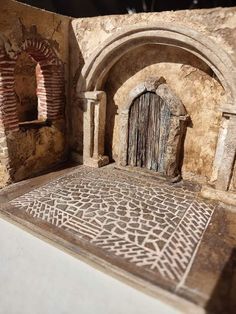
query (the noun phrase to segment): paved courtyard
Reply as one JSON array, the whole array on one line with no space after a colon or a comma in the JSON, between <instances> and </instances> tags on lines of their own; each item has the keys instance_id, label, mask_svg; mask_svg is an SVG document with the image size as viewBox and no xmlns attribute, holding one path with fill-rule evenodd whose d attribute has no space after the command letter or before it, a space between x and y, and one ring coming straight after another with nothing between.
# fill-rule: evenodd
<instances>
[{"instance_id":1,"label":"paved courtyard","mask_svg":"<svg viewBox=\"0 0 236 314\"><path fill-rule=\"evenodd\" d=\"M153 276L157 275L165 280L172 282L176 289L183 284L192 264L204 232L208 225L214 210L214 206L197 198L196 193L181 183L171 185L165 181L139 173L130 172L110 167L95 169L82 166L72 172L62 176L11 201L10 205L58 227L73 233L74 235L112 257L112 261L115 265L117 260L123 260L129 269L136 268Z\"/></svg>"}]
</instances>

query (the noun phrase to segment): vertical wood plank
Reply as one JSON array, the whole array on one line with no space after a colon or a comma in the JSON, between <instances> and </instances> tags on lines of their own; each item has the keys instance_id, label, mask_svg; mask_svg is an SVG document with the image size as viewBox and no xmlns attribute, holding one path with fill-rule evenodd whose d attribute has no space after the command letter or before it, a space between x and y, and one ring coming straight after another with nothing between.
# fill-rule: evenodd
<instances>
[{"instance_id":1,"label":"vertical wood plank","mask_svg":"<svg viewBox=\"0 0 236 314\"><path fill-rule=\"evenodd\" d=\"M131 106L129 116L129 126L128 149L128 153L127 160L129 165L132 166L145 167L152 170L160 172L165 172L164 165L166 146L168 140L170 124L170 111L167 105L159 96L152 92L145 92L134 100Z\"/></svg>"},{"instance_id":2,"label":"vertical wood plank","mask_svg":"<svg viewBox=\"0 0 236 314\"><path fill-rule=\"evenodd\" d=\"M160 149L158 159L158 171L161 172L165 172L164 166L165 167L164 163L165 155L167 144L169 134L170 124L170 111L167 105L161 98L160 122L160 137L159 141Z\"/></svg>"}]
</instances>

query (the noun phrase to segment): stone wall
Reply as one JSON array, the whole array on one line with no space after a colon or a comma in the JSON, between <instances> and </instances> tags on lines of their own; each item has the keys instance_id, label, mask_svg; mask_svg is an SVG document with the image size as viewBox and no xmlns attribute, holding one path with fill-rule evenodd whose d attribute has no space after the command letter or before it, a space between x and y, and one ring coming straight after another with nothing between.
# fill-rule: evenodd
<instances>
[{"instance_id":1,"label":"stone wall","mask_svg":"<svg viewBox=\"0 0 236 314\"><path fill-rule=\"evenodd\" d=\"M67 156L66 125L65 106L68 101L68 37L70 18L51 13L9 0L1 1L0 22L0 78L1 139L0 160L1 186L10 181L16 181L34 175L63 161ZM19 61L24 53L37 64L35 75L37 86L36 94L38 99L38 114L36 123L22 126L18 124L24 120L19 109L19 96L23 95L27 88L24 84L29 86L26 97L33 97L34 91L33 80L30 82L26 59Z\"/></svg>"},{"instance_id":2,"label":"stone wall","mask_svg":"<svg viewBox=\"0 0 236 314\"><path fill-rule=\"evenodd\" d=\"M107 109L105 147L105 152L111 159L117 161L119 151L120 129L120 113L127 99L129 92L136 86L151 76L164 77L170 87L183 102L191 119L188 126L184 149L184 156L182 169L184 178L194 180L203 183L216 179L214 174L216 148L222 123L222 108L229 103L228 93L217 75L209 65L195 55L194 50L183 49L169 45L145 44L132 50L119 58L115 55L118 61L113 65L109 72L104 75L103 84L98 83L99 89L105 91L107 95ZM207 40L211 41L217 51L217 47L225 51L231 60L232 64L236 65L236 8L216 9L139 14L78 19L72 21L71 40L70 44L73 49L70 54L71 64L71 75L74 79L74 82L78 82L78 78L82 68L88 68L92 59L97 62L95 55L101 48L106 46L110 38L116 34L131 27L135 28L158 24L160 28L167 23L172 26L183 27L190 32L195 30ZM72 106L72 124L73 134L71 144L74 151L80 154L83 150L83 134L82 130L83 108L75 93L75 99ZM234 67L229 67L228 72L235 72ZM105 73L107 64L103 63ZM112 38L110 42L112 50ZM82 72L82 80L85 72Z\"/></svg>"}]
</instances>

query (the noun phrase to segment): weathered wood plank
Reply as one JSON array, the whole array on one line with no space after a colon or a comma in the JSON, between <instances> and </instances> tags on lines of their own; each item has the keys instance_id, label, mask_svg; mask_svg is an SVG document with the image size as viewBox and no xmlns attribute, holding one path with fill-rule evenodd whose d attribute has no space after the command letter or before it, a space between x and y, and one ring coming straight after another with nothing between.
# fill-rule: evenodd
<instances>
[{"instance_id":1,"label":"weathered wood plank","mask_svg":"<svg viewBox=\"0 0 236 314\"><path fill-rule=\"evenodd\" d=\"M128 157L127 160L129 165L134 166L143 167L160 172L165 172L165 161L164 163L166 149L166 145L168 140L170 125L170 111L167 104L156 94L152 92L145 92L134 100L130 108L129 121Z\"/></svg>"}]
</instances>

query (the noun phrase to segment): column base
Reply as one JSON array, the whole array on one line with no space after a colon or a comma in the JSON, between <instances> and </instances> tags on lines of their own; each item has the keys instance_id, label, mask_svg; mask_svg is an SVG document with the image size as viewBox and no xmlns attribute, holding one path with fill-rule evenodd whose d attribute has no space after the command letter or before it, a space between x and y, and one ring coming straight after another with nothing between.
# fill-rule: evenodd
<instances>
[{"instance_id":1,"label":"column base","mask_svg":"<svg viewBox=\"0 0 236 314\"><path fill-rule=\"evenodd\" d=\"M83 163L85 165L90 167L99 168L104 166L108 164L109 164L109 157L107 156L100 156L97 158L86 158Z\"/></svg>"},{"instance_id":2,"label":"column base","mask_svg":"<svg viewBox=\"0 0 236 314\"><path fill-rule=\"evenodd\" d=\"M219 201L224 203L230 205L236 206L236 195L234 192L218 190L206 185L203 185L201 190L200 195L205 198L215 201Z\"/></svg>"}]
</instances>

